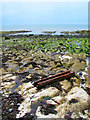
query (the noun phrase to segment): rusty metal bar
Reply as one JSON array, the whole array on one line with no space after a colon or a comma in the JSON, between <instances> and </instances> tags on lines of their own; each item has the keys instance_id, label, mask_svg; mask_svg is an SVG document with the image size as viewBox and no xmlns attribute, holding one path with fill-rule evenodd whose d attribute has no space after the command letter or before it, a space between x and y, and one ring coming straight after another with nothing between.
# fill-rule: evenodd
<instances>
[{"instance_id":1,"label":"rusty metal bar","mask_svg":"<svg viewBox=\"0 0 90 120\"><path fill-rule=\"evenodd\" d=\"M69 78L75 75L75 72L70 72L72 73L66 73L68 74L61 75L57 77L52 78L48 80L40 82L37 83L36 87L39 87L37 88L42 87L46 85L57 81L57 80L61 80Z\"/></svg>"},{"instance_id":2,"label":"rusty metal bar","mask_svg":"<svg viewBox=\"0 0 90 120\"><path fill-rule=\"evenodd\" d=\"M66 72L59 73L55 75L52 75L52 76L41 79L38 80L33 83L35 87L39 82L45 81L49 79L51 79L65 74L71 72L69 71L64 71Z\"/></svg>"}]
</instances>

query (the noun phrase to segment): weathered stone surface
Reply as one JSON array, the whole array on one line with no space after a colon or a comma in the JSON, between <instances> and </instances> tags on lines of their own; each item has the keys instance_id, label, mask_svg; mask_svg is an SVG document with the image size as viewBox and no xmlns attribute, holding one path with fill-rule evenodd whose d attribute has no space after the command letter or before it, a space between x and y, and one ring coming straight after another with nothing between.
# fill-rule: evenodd
<instances>
[{"instance_id":1,"label":"weathered stone surface","mask_svg":"<svg viewBox=\"0 0 90 120\"><path fill-rule=\"evenodd\" d=\"M56 102L54 103L60 104L64 103L62 102L63 100L62 99L63 97L59 95L60 96L53 97L52 100Z\"/></svg>"},{"instance_id":2,"label":"weathered stone surface","mask_svg":"<svg viewBox=\"0 0 90 120\"><path fill-rule=\"evenodd\" d=\"M28 90L33 87L34 87L31 82L27 82L29 83L25 83L24 82L23 87L24 90Z\"/></svg>"},{"instance_id":3,"label":"weathered stone surface","mask_svg":"<svg viewBox=\"0 0 90 120\"><path fill-rule=\"evenodd\" d=\"M72 76L70 80L74 88L76 86L80 87L81 80L79 76L79 78L73 77Z\"/></svg>"},{"instance_id":4,"label":"weathered stone surface","mask_svg":"<svg viewBox=\"0 0 90 120\"><path fill-rule=\"evenodd\" d=\"M67 102L64 103L58 106L56 109L58 112L58 117L60 118L64 118L67 113L70 112L76 112L74 113L79 114L77 113L85 109L89 108L89 102L88 104L89 100L89 96L82 88L78 87L73 87L75 88L72 88L70 92L69 92L65 98L67 99Z\"/></svg>"},{"instance_id":5,"label":"weathered stone surface","mask_svg":"<svg viewBox=\"0 0 90 120\"><path fill-rule=\"evenodd\" d=\"M5 82L1 83L1 87L5 89L12 89L10 88L14 87L15 83L15 81L11 81L13 82Z\"/></svg>"},{"instance_id":6,"label":"weathered stone surface","mask_svg":"<svg viewBox=\"0 0 90 120\"><path fill-rule=\"evenodd\" d=\"M69 80L66 80L59 82L63 90L64 89L67 91L69 91L71 87L72 87L70 82L67 81Z\"/></svg>"},{"instance_id":7,"label":"weathered stone surface","mask_svg":"<svg viewBox=\"0 0 90 120\"><path fill-rule=\"evenodd\" d=\"M27 79L31 79L31 74L27 75L29 76L26 76Z\"/></svg>"},{"instance_id":8,"label":"weathered stone surface","mask_svg":"<svg viewBox=\"0 0 90 120\"><path fill-rule=\"evenodd\" d=\"M85 85L85 89L90 96L90 78L87 78L86 81Z\"/></svg>"},{"instance_id":9,"label":"weathered stone surface","mask_svg":"<svg viewBox=\"0 0 90 120\"><path fill-rule=\"evenodd\" d=\"M78 61L77 61L72 65L71 69L76 71L79 72L80 70L84 70L85 68L85 62L83 60L81 63Z\"/></svg>"},{"instance_id":10,"label":"weathered stone surface","mask_svg":"<svg viewBox=\"0 0 90 120\"><path fill-rule=\"evenodd\" d=\"M51 97L55 96L58 92L59 94L59 90L57 88L53 87L50 87L42 91L35 94L33 99L31 100L35 102L43 98L44 97L48 96Z\"/></svg>"},{"instance_id":11,"label":"weathered stone surface","mask_svg":"<svg viewBox=\"0 0 90 120\"><path fill-rule=\"evenodd\" d=\"M80 103L84 106L82 107L88 107L88 102L89 96L86 92L86 91L79 87L74 87L74 89L73 87L69 93L68 93L66 97L68 100L69 101L72 99L77 99L79 102Z\"/></svg>"},{"instance_id":12,"label":"weathered stone surface","mask_svg":"<svg viewBox=\"0 0 90 120\"><path fill-rule=\"evenodd\" d=\"M36 112L37 117L38 116L37 120L44 119L42 120L49 119L55 120L55 118L58 118L57 114L52 114L50 113L49 115L45 115L40 112L40 108L41 110L40 106L39 106Z\"/></svg>"},{"instance_id":13,"label":"weathered stone surface","mask_svg":"<svg viewBox=\"0 0 90 120\"><path fill-rule=\"evenodd\" d=\"M3 67L2 69L1 67L0 72L1 75L6 73L6 71Z\"/></svg>"},{"instance_id":14,"label":"weathered stone surface","mask_svg":"<svg viewBox=\"0 0 90 120\"><path fill-rule=\"evenodd\" d=\"M55 61L60 61L59 55L60 56L59 54L55 55L54 54Z\"/></svg>"},{"instance_id":15,"label":"weathered stone surface","mask_svg":"<svg viewBox=\"0 0 90 120\"><path fill-rule=\"evenodd\" d=\"M2 75L2 80L5 79L6 79L11 76L13 75L11 74L7 74L3 76Z\"/></svg>"}]
</instances>

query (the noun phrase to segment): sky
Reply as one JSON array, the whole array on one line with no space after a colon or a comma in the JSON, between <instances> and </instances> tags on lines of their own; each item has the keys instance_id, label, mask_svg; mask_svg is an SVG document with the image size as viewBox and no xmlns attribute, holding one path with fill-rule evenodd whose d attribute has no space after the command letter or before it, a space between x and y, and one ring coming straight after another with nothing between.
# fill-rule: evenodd
<instances>
[{"instance_id":1,"label":"sky","mask_svg":"<svg viewBox=\"0 0 90 120\"><path fill-rule=\"evenodd\" d=\"M1 0L1 2L89 2L89 0Z\"/></svg>"},{"instance_id":2,"label":"sky","mask_svg":"<svg viewBox=\"0 0 90 120\"><path fill-rule=\"evenodd\" d=\"M36 2L24 2L26 1L20 2L9 2L5 2L5 0L2 3L2 25L6 26L9 25L18 25L41 24L88 24L88 4L87 0L86 1L86 2L54 2Z\"/></svg>"}]
</instances>

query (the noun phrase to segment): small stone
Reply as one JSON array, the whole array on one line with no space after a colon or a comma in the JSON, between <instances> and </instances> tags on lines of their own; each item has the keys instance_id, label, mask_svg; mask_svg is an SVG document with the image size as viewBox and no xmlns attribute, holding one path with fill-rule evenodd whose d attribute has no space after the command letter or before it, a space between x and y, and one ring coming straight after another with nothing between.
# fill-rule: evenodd
<instances>
[{"instance_id":1,"label":"small stone","mask_svg":"<svg viewBox=\"0 0 90 120\"><path fill-rule=\"evenodd\" d=\"M9 112L12 112L13 109L11 108L10 107Z\"/></svg>"},{"instance_id":2,"label":"small stone","mask_svg":"<svg viewBox=\"0 0 90 120\"><path fill-rule=\"evenodd\" d=\"M31 70L33 68L32 64L30 64L29 67Z\"/></svg>"},{"instance_id":3,"label":"small stone","mask_svg":"<svg viewBox=\"0 0 90 120\"><path fill-rule=\"evenodd\" d=\"M67 81L69 80L66 80L59 82L62 88L68 91L69 91L71 87L72 87L70 82Z\"/></svg>"},{"instance_id":4,"label":"small stone","mask_svg":"<svg viewBox=\"0 0 90 120\"><path fill-rule=\"evenodd\" d=\"M17 103L17 106L20 106L20 103Z\"/></svg>"},{"instance_id":5,"label":"small stone","mask_svg":"<svg viewBox=\"0 0 90 120\"><path fill-rule=\"evenodd\" d=\"M5 91L0 91L1 94L5 93L3 92Z\"/></svg>"}]
</instances>

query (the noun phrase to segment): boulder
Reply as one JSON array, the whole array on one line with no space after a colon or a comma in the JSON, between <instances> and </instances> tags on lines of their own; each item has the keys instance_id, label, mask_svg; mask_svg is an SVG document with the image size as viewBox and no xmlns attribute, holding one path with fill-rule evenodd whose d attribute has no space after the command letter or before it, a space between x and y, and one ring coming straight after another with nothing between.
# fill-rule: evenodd
<instances>
[{"instance_id":1,"label":"boulder","mask_svg":"<svg viewBox=\"0 0 90 120\"><path fill-rule=\"evenodd\" d=\"M71 89L69 93L68 91L68 93L65 97L67 101L64 103L58 106L57 106L55 110L58 111L58 117L61 118L65 118L65 115L70 112L74 112L78 115L80 111L81 113L84 109L88 109L89 107L89 100L90 102L89 96L86 92L86 90L85 92L82 88L78 87L75 87ZM75 117L78 118L78 116Z\"/></svg>"}]
</instances>

